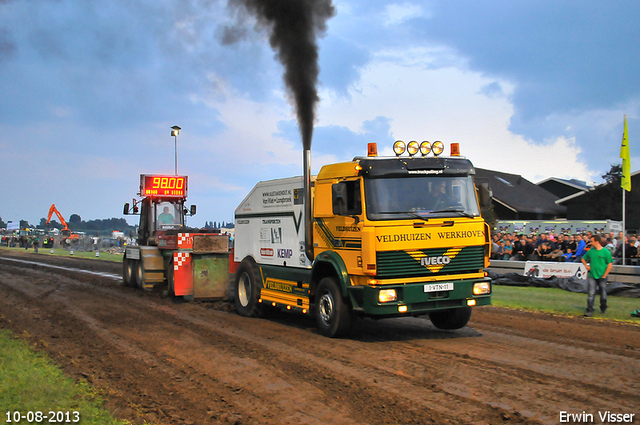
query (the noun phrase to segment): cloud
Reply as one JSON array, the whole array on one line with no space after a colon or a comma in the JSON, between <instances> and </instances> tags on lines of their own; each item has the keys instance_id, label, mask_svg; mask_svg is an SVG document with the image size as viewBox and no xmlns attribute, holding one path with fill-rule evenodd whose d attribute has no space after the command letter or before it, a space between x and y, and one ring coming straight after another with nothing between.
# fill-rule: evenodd
<instances>
[{"instance_id":1,"label":"cloud","mask_svg":"<svg viewBox=\"0 0 640 425\"><path fill-rule=\"evenodd\" d=\"M352 129L343 125L316 125L313 140L313 153L319 157L314 162L314 168L319 170L320 166L336 161L349 161L356 156L367 156L367 143L374 142L383 145L391 146L392 142L390 119L382 116L378 116L360 123L358 128ZM297 129L296 123L292 121L280 122L278 127L280 131L278 135L285 139L295 140ZM329 160L324 160L320 158L332 158Z\"/></svg>"},{"instance_id":2,"label":"cloud","mask_svg":"<svg viewBox=\"0 0 640 425\"><path fill-rule=\"evenodd\" d=\"M238 22L222 0L88 2L77 0L0 1L0 137L8 184L0 185L1 217L37 221L54 201L68 214L77 213L86 219L120 216L122 203L135 195L139 173L174 173L174 139L169 136L169 127L176 124L183 128L178 140L178 171L192 176L189 201L199 205L197 220L231 220L233 210L257 181L302 174L301 141L293 110L286 100L282 67L275 58L265 33L254 31L255 20L246 20L236 33L224 32ZM320 97L312 151L314 173L324 164L366 154L366 143L376 141L381 155L389 155L394 139L460 141L463 153L479 167L520 174L533 181L551 176L595 181L618 159L623 114L628 114L632 161L640 159L640 144L633 142L640 124L640 86L636 73L640 40L635 34L640 3L625 0L615 6L594 2L534 0L511 2L443 1L334 0L338 14L328 21L327 37L320 40Z\"/></svg>"},{"instance_id":3,"label":"cloud","mask_svg":"<svg viewBox=\"0 0 640 425\"><path fill-rule=\"evenodd\" d=\"M500 97L505 95L502 88L501 84L498 82L494 81L494 82L488 84L482 87L479 92L480 93L488 97Z\"/></svg>"},{"instance_id":4,"label":"cloud","mask_svg":"<svg viewBox=\"0 0 640 425\"><path fill-rule=\"evenodd\" d=\"M386 10L386 16L384 22L384 26L390 26L401 25L407 20L419 17L430 17L424 11L422 5L407 2L400 4L396 3L387 5Z\"/></svg>"},{"instance_id":5,"label":"cloud","mask_svg":"<svg viewBox=\"0 0 640 425\"><path fill-rule=\"evenodd\" d=\"M640 49L640 40L635 34L640 11L640 4L633 1L618 2L614 7L606 3L570 1L565 2L537 1L481 3L473 1L452 2L438 1L431 4L432 19L408 21L408 33L413 34L413 43L427 42L447 45L467 60L470 70L509 81L514 85L512 100L514 109L510 130L540 144L561 137L576 138L576 143L584 147L582 158L592 167L598 167L603 155L591 155L603 141L591 135L602 132L587 120L597 111L605 110L619 112L622 106L640 99L640 85L635 71L640 64L640 58L632 53ZM553 119L559 115L576 117L574 121L562 123ZM576 127L580 124L584 126L582 132L559 131L560 128Z\"/></svg>"},{"instance_id":6,"label":"cloud","mask_svg":"<svg viewBox=\"0 0 640 425\"><path fill-rule=\"evenodd\" d=\"M580 156L581 151L574 139L558 138L546 141L547 146L541 147L522 137L509 132L507 127L514 110L508 96L486 96L487 87L504 87L507 93L512 89L509 82L489 79L476 72L464 71L457 68L431 68L416 60L415 51L397 51L393 60L388 53L378 56L364 69L358 89L351 89L349 98L332 98L322 103L319 113L321 128L345 128L353 132L359 131L358 125L378 115L386 117L384 122L389 126L383 130L390 136L381 140L441 140L446 143L460 142L463 155L468 156L476 166L518 174L535 181L538 175L545 172L555 176L563 175L590 181L592 176ZM379 151L383 154L391 154L390 142L388 147L379 145ZM562 166L555 162L551 163L549 158L558 159ZM362 141L361 153L367 146Z\"/></svg>"},{"instance_id":7,"label":"cloud","mask_svg":"<svg viewBox=\"0 0 640 425\"><path fill-rule=\"evenodd\" d=\"M348 95L348 89L359 81L361 71L363 66L370 61L371 55L368 50L347 39L335 36L328 35L326 38L319 41L320 55L319 61L320 73L319 79L322 89L331 90L339 95L344 96Z\"/></svg>"}]
</instances>

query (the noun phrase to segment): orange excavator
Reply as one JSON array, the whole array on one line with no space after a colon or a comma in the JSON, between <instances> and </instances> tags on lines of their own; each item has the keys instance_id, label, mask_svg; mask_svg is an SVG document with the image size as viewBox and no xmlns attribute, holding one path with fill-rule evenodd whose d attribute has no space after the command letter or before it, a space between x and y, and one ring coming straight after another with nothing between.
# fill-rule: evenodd
<instances>
[{"instance_id":1,"label":"orange excavator","mask_svg":"<svg viewBox=\"0 0 640 425\"><path fill-rule=\"evenodd\" d=\"M70 244L74 240L79 240L79 235L72 233L62 215L53 203L51 207L50 207L46 223L47 227L49 225L52 215L55 213L60 222L64 227L61 231L62 241L64 243Z\"/></svg>"}]
</instances>

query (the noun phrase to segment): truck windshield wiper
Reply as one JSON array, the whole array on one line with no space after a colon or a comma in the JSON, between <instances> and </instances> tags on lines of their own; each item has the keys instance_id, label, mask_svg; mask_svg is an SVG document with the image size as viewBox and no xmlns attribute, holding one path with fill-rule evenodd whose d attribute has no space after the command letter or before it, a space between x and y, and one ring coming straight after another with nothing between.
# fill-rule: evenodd
<instances>
[{"instance_id":1,"label":"truck windshield wiper","mask_svg":"<svg viewBox=\"0 0 640 425\"><path fill-rule=\"evenodd\" d=\"M411 217L427 221L429 220L429 218L421 216L415 212L392 211L389 211L385 212L379 212L378 214L402 215L407 215Z\"/></svg>"},{"instance_id":2,"label":"truck windshield wiper","mask_svg":"<svg viewBox=\"0 0 640 425\"><path fill-rule=\"evenodd\" d=\"M430 213L434 214L441 213L452 212L459 213L466 217L473 218L475 218L475 216L466 212L464 209L456 209L450 208L452 209L446 209L430 211Z\"/></svg>"}]
</instances>

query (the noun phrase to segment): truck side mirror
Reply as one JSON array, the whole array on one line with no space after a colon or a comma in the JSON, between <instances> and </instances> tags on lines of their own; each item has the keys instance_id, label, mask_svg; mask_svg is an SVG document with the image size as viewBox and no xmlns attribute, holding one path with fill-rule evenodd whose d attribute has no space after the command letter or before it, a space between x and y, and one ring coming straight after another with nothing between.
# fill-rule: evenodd
<instances>
[{"instance_id":1,"label":"truck side mirror","mask_svg":"<svg viewBox=\"0 0 640 425\"><path fill-rule=\"evenodd\" d=\"M129 203L125 203L124 206L123 213L124 215L128 215L129 213Z\"/></svg>"},{"instance_id":2,"label":"truck side mirror","mask_svg":"<svg viewBox=\"0 0 640 425\"><path fill-rule=\"evenodd\" d=\"M196 214L196 205L191 205L190 208L190 215L193 216Z\"/></svg>"}]
</instances>

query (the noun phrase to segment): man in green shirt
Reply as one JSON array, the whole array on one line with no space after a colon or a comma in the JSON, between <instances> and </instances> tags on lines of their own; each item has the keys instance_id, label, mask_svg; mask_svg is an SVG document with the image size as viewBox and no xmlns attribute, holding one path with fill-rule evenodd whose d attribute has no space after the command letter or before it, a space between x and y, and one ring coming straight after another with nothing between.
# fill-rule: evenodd
<instances>
[{"instance_id":1,"label":"man in green shirt","mask_svg":"<svg viewBox=\"0 0 640 425\"><path fill-rule=\"evenodd\" d=\"M169 207L165 206L162 213L158 215L158 222L161 224L172 224L174 221L174 217L170 213Z\"/></svg>"},{"instance_id":2,"label":"man in green shirt","mask_svg":"<svg viewBox=\"0 0 640 425\"><path fill-rule=\"evenodd\" d=\"M587 317L593 316L593 308L595 299L596 289L599 289L600 299L600 308L603 315L606 311L607 307L607 295L608 275L613 265L613 261L610 251L602 247L601 242L601 238L598 234L591 237L591 249L586 252L582 258L582 262L588 271L588 275L587 279L588 285L588 294L587 309L584 315Z\"/></svg>"}]
</instances>

